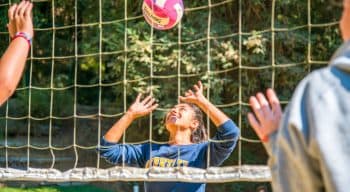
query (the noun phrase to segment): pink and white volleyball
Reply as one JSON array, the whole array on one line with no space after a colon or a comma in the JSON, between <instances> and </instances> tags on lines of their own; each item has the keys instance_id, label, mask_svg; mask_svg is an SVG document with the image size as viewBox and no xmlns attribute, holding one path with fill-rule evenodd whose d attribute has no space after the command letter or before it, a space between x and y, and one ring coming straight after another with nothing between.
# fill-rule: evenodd
<instances>
[{"instance_id":1,"label":"pink and white volleyball","mask_svg":"<svg viewBox=\"0 0 350 192\"><path fill-rule=\"evenodd\" d=\"M175 26L181 19L183 15L184 9L183 3L182 0L144 0L142 8L144 17L147 22L153 27L160 30L164 30L169 29Z\"/></svg>"}]
</instances>

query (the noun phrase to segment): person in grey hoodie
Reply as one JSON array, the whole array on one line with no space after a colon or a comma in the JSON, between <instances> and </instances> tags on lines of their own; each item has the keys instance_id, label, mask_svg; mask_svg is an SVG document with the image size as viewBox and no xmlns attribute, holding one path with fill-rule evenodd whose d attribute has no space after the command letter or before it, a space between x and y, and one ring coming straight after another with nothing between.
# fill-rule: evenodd
<instances>
[{"instance_id":1,"label":"person in grey hoodie","mask_svg":"<svg viewBox=\"0 0 350 192\"><path fill-rule=\"evenodd\" d=\"M272 176L272 186L275 192L315 192L326 191L330 192L341 191L350 191L350 0L344 0L344 5L343 14L340 22L340 26L344 43L337 51L332 58L328 67L314 71L301 81L294 93L290 102L286 108L283 116L279 100L272 89L268 89L265 97L262 93L258 93L250 98L249 103L252 109L253 113L248 113L248 118L249 122L263 143L269 155L269 164Z\"/></svg>"}]
</instances>

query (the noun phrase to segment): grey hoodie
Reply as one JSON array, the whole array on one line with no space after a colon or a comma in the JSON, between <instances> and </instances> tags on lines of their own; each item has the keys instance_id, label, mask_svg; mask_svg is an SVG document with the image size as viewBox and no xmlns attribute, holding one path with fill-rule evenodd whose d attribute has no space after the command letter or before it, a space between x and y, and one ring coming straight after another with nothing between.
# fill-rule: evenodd
<instances>
[{"instance_id":1,"label":"grey hoodie","mask_svg":"<svg viewBox=\"0 0 350 192\"><path fill-rule=\"evenodd\" d=\"M314 71L301 81L294 93L291 101L288 105L285 111L278 131L272 134L269 141L265 146L270 156L269 163L272 175L272 184L274 191L281 192L317 192L324 191L333 192L337 191L350 192L350 41L342 45L334 55L328 67Z\"/></svg>"}]
</instances>

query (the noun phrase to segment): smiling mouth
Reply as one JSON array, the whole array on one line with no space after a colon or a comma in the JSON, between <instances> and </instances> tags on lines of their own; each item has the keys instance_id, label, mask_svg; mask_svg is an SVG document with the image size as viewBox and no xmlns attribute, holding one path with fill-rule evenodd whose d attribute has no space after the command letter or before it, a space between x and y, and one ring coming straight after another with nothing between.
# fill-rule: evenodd
<instances>
[{"instance_id":1,"label":"smiling mouth","mask_svg":"<svg viewBox=\"0 0 350 192\"><path fill-rule=\"evenodd\" d=\"M170 115L172 116L169 116L167 121L170 122L175 123L177 119L178 118L174 115Z\"/></svg>"},{"instance_id":2,"label":"smiling mouth","mask_svg":"<svg viewBox=\"0 0 350 192\"><path fill-rule=\"evenodd\" d=\"M181 115L172 114L168 116L167 121L170 122L174 122L172 123L176 122L177 119L181 118Z\"/></svg>"}]
</instances>

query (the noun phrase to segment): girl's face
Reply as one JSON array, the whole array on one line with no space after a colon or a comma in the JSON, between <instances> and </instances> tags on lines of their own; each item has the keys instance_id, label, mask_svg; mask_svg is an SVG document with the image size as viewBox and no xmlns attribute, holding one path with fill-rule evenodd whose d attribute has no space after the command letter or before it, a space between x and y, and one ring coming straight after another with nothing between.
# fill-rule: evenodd
<instances>
[{"instance_id":1,"label":"girl's face","mask_svg":"<svg viewBox=\"0 0 350 192\"><path fill-rule=\"evenodd\" d=\"M168 112L166 116L165 123L167 130L170 132L176 131L178 128L183 129L194 129L198 127L199 122L193 117L195 117L194 110L189 105L185 103L181 103L181 104L176 105Z\"/></svg>"}]
</instances>

